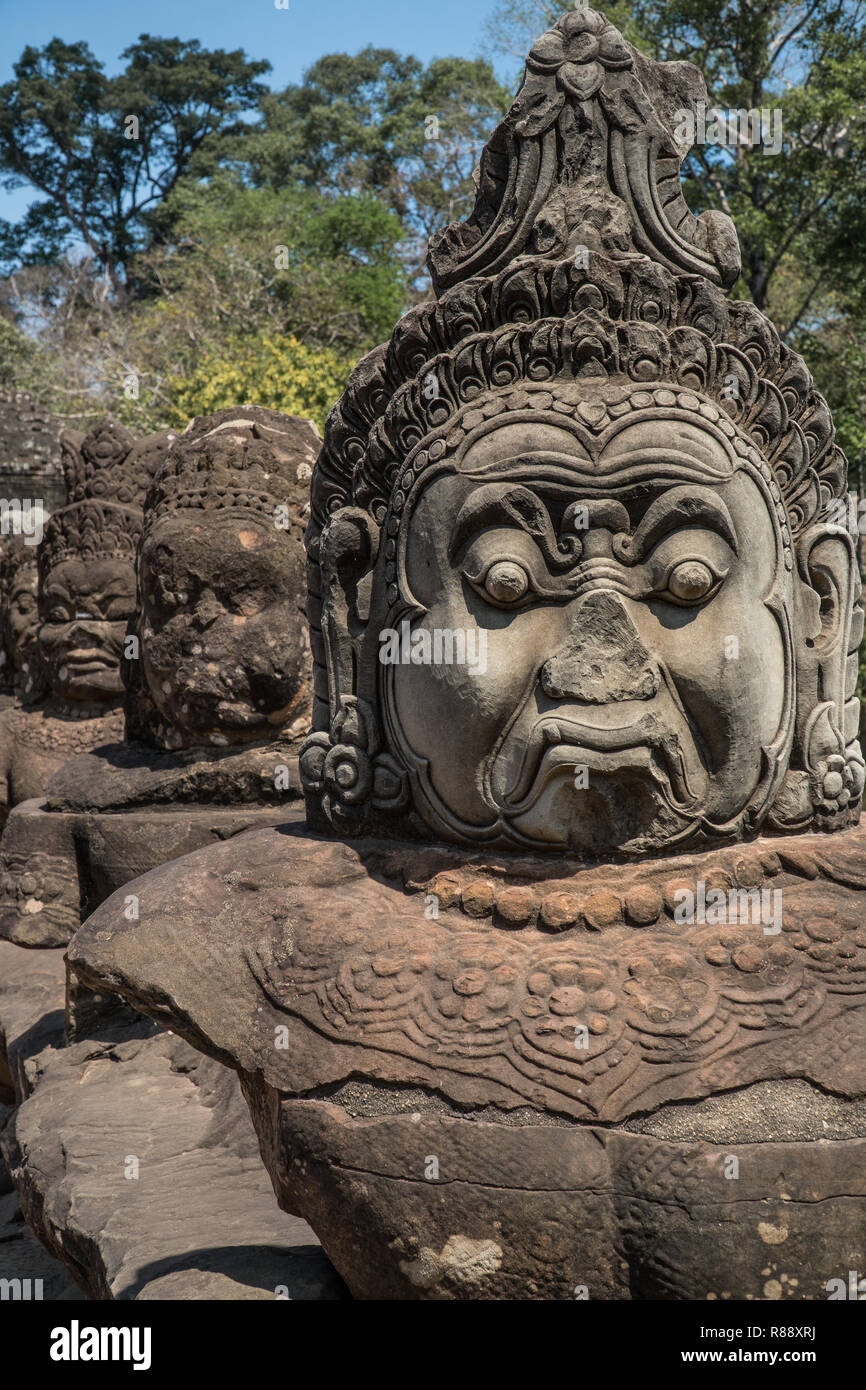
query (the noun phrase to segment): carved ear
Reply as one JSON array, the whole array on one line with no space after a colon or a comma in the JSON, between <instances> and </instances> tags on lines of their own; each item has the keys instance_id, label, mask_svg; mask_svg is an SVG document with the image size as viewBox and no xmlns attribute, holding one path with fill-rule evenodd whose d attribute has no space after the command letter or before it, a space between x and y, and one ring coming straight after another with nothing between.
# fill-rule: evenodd
<instances>
[{"instance_id":1,"label":"carved ear","mask_svg":"<svg viewBox=\"0 0 866 1390\"><path fill-rule=\"evenodd\" d=\"M802 592L805 646L804 677L811 705L830 700L835 707L840 730L844 728L844 712L856 685L858 643L863 624L860 583L853 541L847 531L839 527L818 524L808 529L799 539L797 546L798 567L804 583ZM855 725L850 737L857 736Z\"/></svg>"},{"instance_id":2,"label":"carved ear","mask_svg":"<svg viewBox=\"0 0 866 1390\"><path fill-rule=\"evenodd\" d=\"M816 821L828 827L856 816L863 787L863 761L858 743L859 701L856 696L858 647L863 628L861 586L853 539L843 528L822 523L809 528L797 542L798 567L802 582L799 597L802 641L799 645L797 734L804 769L808 774Z\"/></svg>"},{"instance_id":3,"label":"carved ear","mask_svg":"<svg viewBox=\"0 0 866 1390\"><path fill-rule=\"evenodd\" d=\"M368 626L376 619L371 613L373 594L372 578L379 547L379 530L366 513L353 507L335 512L322 532L319 555L322 584L322 630L327 658L330 718L328 731L319 730L309 735L300 753L301 777L307 799L308 824L320 829L329 824L341 832L361 833L365 829L370 811L396 813L408 806L409 792L405 771L388 753L381 750L380 733L374 705L364 696L362 654Z\"/></svg>"},{"instance_id":4,"label":"carved ear","mask_svg":"<svg viewBox=\"0 0 866 1390\"><path fill-rule=\"evenodd\" d=\"M358 651L369 617L372 572L378 552L379 530L367 514L358 508L346 507L335 512L323 529L320 545L320 561L323 594L322 627L327 655L330 715L333 720L339 711L343 700L357 691Z\"/></svg>"}]
</instances>

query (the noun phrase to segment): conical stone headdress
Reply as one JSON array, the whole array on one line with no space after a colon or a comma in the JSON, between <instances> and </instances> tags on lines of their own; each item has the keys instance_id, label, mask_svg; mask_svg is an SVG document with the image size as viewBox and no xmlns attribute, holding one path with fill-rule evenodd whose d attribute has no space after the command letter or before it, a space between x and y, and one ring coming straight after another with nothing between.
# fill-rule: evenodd
<instances>
[{"instance_id":1,"label":"conical stone headdress","mask_svg":"<svg viewBox=\"0 0 866 1390\"><path fill-rule=\"evenodd\" d=\"M61 440L68 504L51 515L39 553L40 583L55 565L68 558L123 558L133 563L141 533L143 501L153 476L176 434L168 430L137 440L124 426L107 416L85 436L68 431Z\"/></svg>"}]
</instances>

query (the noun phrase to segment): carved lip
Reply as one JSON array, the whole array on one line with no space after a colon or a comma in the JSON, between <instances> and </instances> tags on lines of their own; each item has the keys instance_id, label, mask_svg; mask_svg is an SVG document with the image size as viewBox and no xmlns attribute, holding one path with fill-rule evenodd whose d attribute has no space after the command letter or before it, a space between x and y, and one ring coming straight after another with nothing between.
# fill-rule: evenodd
<instances>
[{"instance_id":1,"label":"carved lip","mask_svg":"<svg viewBox=\"0 0 866 1390\"><path fill-rule=\"evenodd\" d=\"M199 728L203 720L214 725L213 733L221 728L236 730L241 729L267 728L270 724L269 715L255 705L252 698L231 700L226 698L225 686L216 680L210 689L197 684L189 685L181 681L175 681L169 706L164 696L160 697L160 703L167 706L164 712L166 718L172 718L171 709L183 708L178 722Z\"/></svg>"},{"instance_id":2,"label":"carved lip","mask_svg":"<svg viewBox=\"0 0 866 1390\"><path fill-rule=\"evenodd\" d=\"M672 805L681 812L693 807L698 797L690 785L679 737L654 718L649 729L645 704L638 719L634 717L634 702L628 702L627 706L604 706L596 712L605 722L586 723L572 717L549 715L539 720L531 730L517 776L505 792L504 803L510 814L522 812L533 803L552 766L584 763L600 772L615 772L625 766L643 765L657 780L668 783ZM616 713L627 718L627 722L613 723ZM632 754L627 758L615 758L616 754Z\"/></svg>"},{"instance_id":3,"label":"carved lip","mask_svg":"<svg viewBox=\"0 0 866 1390\"><path fill-rule=\"evenodd\" d=\"M81 670L97 667L108 667L116 664L116 658L97 649L75 649L62 657L63 664Z\"/></svg>"}]
</instances>

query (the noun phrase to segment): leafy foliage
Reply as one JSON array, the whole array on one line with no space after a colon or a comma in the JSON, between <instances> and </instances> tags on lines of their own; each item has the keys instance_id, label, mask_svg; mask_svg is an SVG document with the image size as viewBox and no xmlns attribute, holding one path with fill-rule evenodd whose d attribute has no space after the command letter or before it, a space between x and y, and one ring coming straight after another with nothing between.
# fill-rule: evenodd
<instances>
[{"instance_id":1,"label":"leafy foliage","mask_svg":"<svg viewBox=\"0 0 866 1390\"><path fill-rule=\"evenodd\" d=\"M205 50L198 41L153 38L145 34L121 55L129 61L124 73L109 79L85 42L50 41L43 49L28 47L14 66L15 78L0 87L0 169L5 187L31 186L45 196L32 204L18 225L3 224L0 246L9 262L53 263L72 243L81 242L110 278L116 293L122 294L130 260L151 238L147 218L185 173L208 173L217 155L208 145L219 130L222 147L240 128L236 115L255 106L265 90L255 79L270 68L269 62L250 62L241 51Z\"/></svg>"},{"instance_id":2,"label":"leafy foliage","mask_svg":"<svg viewBox=\"0 0 866 1390\"><path fill-rule=\"evenodd\" d=\"M172 244L157 243L130 264L144 292L130 304L111 295L95 261L62 259L54 265L24 268L6 281L2 295L11 332L40 352L42 387L56 413L76 423L108 410L140 432L178 421L179 400L197 414L195 392L181 387L183 381L206 385L205 361L225 385L233 353L241 363L271 364L281 334L304 351L304 369L334 382L329 404L337 397L355 357L386 336L405 303L405 273L396 249L401 230L398 218L370 195L328 197L306 190L250 189L224 173L208 183L181 183L166 204L174 228ZM318 419L324 410L317 385L302 412ZM245 399L258 399L249 372L244 367ZM341 363L342 377L327 376L333 362ZM274 395L271 378L261 388Z\"/></svg>"},{"instance_id":3,"label":"leafy foliage","mask_svg":"<svg viewBox=\"0 0 866 1390\"><path fill-rule=\"evenodd\" d=\"M282 189L245 187L237 178L221 173L207 184L186 182L166 201L165 210L172 226L171 244L158 244L137 262L136 270L154 298L177 305L184 317L184 331L193 344L214 329L235 330L265 321L306 341L363 351L385 337L404 306L405 274L396 248L402 235L399 219L371 194L331 196L300 187Z\"/></svg>"},{"instance_id":4,"label":"leafy foliage","mask_svg":"<svg viewBox=\"0 0 866 1390\"><path fill-rule=\"evenodd\" d=\"M403 220L406 260L414 279L420 278L427 239L439 227L468 215L475 197L472 175L484 143L510 103L511 94L498 82L488 61L443 57L424 67L415 57L403 57L392 50L368 47L356 55L328 54L307 70L303 82L262 100L262 121L233 152L247 163L253 182L278 186L297 181L310 188L342 193L374 192Z\"/></svg>"},{"instance_id":5,"label":"leafy foliage","mask_svg":"<svg viewBox=\"0 0 866 1390\"><path fill-rule=\"evenodd\" d=\"M251 403L312 419L321 432L326 415L342 389L352 363L328 348L315 348L300 342L294 337L277 336L265 332L255 335L231 336L201 359L188 376L170 378L166 384L166 394L171 403L167 415L168 423L185 425L190 417L238 404Z\"/></svg>"}]
</instances>

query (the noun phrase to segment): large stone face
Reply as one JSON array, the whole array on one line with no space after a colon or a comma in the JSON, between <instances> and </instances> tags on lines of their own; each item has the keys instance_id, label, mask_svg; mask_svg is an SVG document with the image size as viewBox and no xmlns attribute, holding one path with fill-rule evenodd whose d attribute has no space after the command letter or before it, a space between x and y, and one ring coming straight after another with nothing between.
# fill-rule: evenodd
<instances>
[{"instance_id":1,"label":"large stone face","mask_svg":"<svg viewBox=\"0 0 866 1390\"><path fill-rule=\"evenodd\" d=\"M803 364L754 306L725 298L738 266L734 228L720 213L693 219L681 198L675 116L700 96L700 76L687 64L655 64L641 57L595 12L565 16L532 50L522 91L484 153L475 213L434 241L429 258L440 296L406 313L387 344L360 363L330 418L311 488L309 611L317 674L313 730L302 761L311 818L342 833L377 831L485 845L642 854L750 836L763 826L782 832L842 828L858 818L865 770L857 739L856 653L864 621L853 538L838 523L847 470L826 406Z\"/></svg>"},{"instance_id":2,"label":"large stone face","mask_svg":"<svg viewBox=\"0 0 866 1390\"><path fill-rule=\"evenodd\" d=\"M334 415L313 485L310 612L321 675L315 727L302 761L312 815L343 830L381 829L483 844L639 853L750 836L762 823L780 831L843 827L857 819L863 783L854 683L862 613L852 538L835 523L831 502L845 491L844 466L821 398L793 384L804 372L752 307L726 304L719 292L636 265L589 256L589 270L518 267L479 289L486 331L459 345L468 328L456 290L397 334L389 352L360 371ZM404 384L364 439L355 423L362 393L370 415L400 377ZM508 289L534 309L535 324L510 324ZM806 420L824 420L814 459L804 445ZM744 371L742 392L726 398L724 381ZM832 603L821 605L822 575L832 573ZM438 384L428 402L423 383L428 376Z\"/></svg>"}]
</instances>

